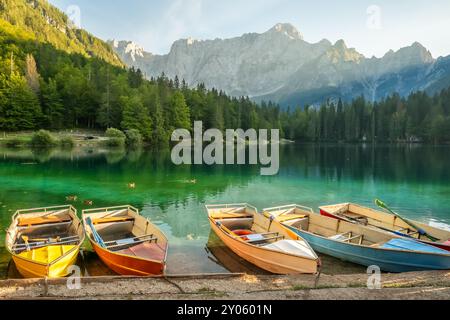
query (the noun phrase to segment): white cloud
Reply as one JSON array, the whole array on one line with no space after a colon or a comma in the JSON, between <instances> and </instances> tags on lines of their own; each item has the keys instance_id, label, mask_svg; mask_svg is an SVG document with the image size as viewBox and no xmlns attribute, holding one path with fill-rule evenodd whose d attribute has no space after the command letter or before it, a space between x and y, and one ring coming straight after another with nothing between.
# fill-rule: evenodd
<instances>
[{"instance_id":1,"label":"white cloud","mask_svg":"<svg viewBox=\"0 0 450 320\"><path fill-rule=\"evenodd\" d=\"M142 30L138 36L138 41L157 53L166 53L167 50L173 42L181 38L186 38L194 34L204 33L205 27L202 22L203 18L203 12L204 0L178 0L171 2L170 6L164 11L159 20L159 23L153 23L149 24L149 28Z\"/></svg>"},{"instance_id":2,"label":"white cloud","mask_svg":"<svg viewBox=\"0 0 450 320\"><path fill-rule=\"evenodd\" d=\"M270 22L266 19L261 19L268 12L273 12L275 8L279 7L285 0L264 0L266 1L252 0L243 1L237 0L230 0L223 2L212 0L176 0L168 2L169 4L162 12L157 21L149 21L148 26L145 30L136 30L135 39L149 51L153 53L166 54L173 42L179 39L191 37L198 39L203 39L226 38L241 35L248 32L262 32L279 22L290 22L288 21L280 21L276 16Z\"/></svg>"}]
</instances>

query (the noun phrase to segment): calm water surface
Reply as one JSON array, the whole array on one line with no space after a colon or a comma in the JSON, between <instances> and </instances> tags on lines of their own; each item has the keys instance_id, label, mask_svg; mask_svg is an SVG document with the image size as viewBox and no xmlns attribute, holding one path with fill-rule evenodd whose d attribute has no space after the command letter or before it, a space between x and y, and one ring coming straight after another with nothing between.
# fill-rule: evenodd
<instances>
[{"instance_id":1,"label":"calm water surface","mask_svg":"<svg viewBox=\"0 0 450 320\"><path fill-rule=\"evenodd\" d=\"M169 151L135 151L131 152L82 149L70 151L34 151L27 149L0 149L0 277L7 277L10 258L3 246L4 242L4 231L10 223L12 214L18 209L66 204L66 195L77 195L79 200L72 204L81 212L84 200L92 200L95 207L112 206L130 204L138 208L168 235L170 243L168 273L184 273L242 271L258 273L262 272L247 264L227 250L210 231L204 204L247 202L260 208L295 203L316 208L321 205L345 202L355 202L372 207L374 198L378 197L409 218L444 226L450 225L450 147L407 145L393 146L347 145L291 145L282 147L280 158L281 164L279 175L271 177L262 177L258 166L176 166L171 163ZM108 272L92 253L86 252L83 263L88 266L89 274ZM340 263L324 257L325 272L340 269L348 271L361 271L359 267ZM136 190L126 187L129 182L136 182Z\"/></svg>"}]
</instances>

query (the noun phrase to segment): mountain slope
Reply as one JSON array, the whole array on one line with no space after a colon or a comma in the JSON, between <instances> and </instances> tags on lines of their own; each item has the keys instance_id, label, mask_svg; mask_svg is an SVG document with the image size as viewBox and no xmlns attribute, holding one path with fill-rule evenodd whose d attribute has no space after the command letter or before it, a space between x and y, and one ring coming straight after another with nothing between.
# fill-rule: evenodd
<instances>
[{"instance_id":1,"label":"mountain slope","mask_svg":"<svg viewBox=\"0 0 450 320\"><path fill-rule=\"evenodd\" d=\"M109 45L85 31L74 27L66 15L45 0L0 0L0 18L21 29L32 35L36 41L50 44L57 49L70 53L74 53L81 54L87 57L97 57L117 66L123 66L123 64L115 52L111 49Z\"/></svg>"},{"instance_id":2,"label":"mountain slope","mask_svg":"<svg viewBox=\"0 0 450 320\"><path fill-rule=\"evenodd\" d=\"M203 83L208 87L215 87L235 96L249 96L256 100L271 100L286 105L310 104L320 103L329 98L342 98L347 101L362 94L369 100L378 100L398 91L403 97L419 89L433 92L446 86L440 82L448 83L450 65L448 59L434 59L429 51L417 42L395 52L390 50L383 58L367 58L352 48L348 48L342 39L333 44L326 39L316 43L307 43L301 34L291 24L278 24L263 34L253 33L230 39L220 39L201 41L186 39L176 41L167 55L153 55L140 48L137 53L129 48L137 48L137 44L126 42L111 42L114 49L128 65L141 68L148 77L156 76L164 72L167 76L183 78L192 86Z\"/></svg>"}]
</instances>

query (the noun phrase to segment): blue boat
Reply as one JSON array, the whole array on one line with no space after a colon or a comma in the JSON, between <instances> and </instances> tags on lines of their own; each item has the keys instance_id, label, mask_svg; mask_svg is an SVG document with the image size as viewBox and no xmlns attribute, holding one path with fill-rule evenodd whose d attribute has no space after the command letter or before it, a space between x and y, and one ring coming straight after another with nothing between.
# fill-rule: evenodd
<instances>
[{"instance_id":1,"label":"blue boat","mask_svg":"<svg viewBox=\"0 0 450 320\"><path fill-rule=\"evenodd\" d=\"M285 228L306 240L315 251L347 261L366 266L377 266L383 271L396 273L403 272L431 270L450 270L450 252L411 239L403 238L390 233L317 214L310 208L297 205L290 205L276 208L264 209L264 214L274 222L282 224Z\"/></svg>"}]
</instances>

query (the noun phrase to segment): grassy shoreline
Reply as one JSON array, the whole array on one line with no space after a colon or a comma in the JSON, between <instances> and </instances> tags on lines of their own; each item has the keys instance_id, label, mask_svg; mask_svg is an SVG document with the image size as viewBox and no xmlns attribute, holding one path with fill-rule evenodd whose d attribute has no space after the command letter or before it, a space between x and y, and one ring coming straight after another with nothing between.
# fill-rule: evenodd
<instances>
[{"instance_id":1,"label":"grassy shoreline","mask_svg":"<svg viewBox=\"0 0 450 320\"><path fill-rule=\"evenodd\" d=\"M104 131L91 129L69 129L71 130L50 131L51 135L58 141L69 139L73 141L75 147L98 147L98 146L115 148L112 146L108 146L108 141L115 139L107 136L107 135ZM336 144L343 145L347 144L358 145L375 145L379 144L396 145L428 145L432 146L441 145L450 145L450 141L437 144L424 142L401 140L403 141L320 141L296 141L283 138L279 140L281 145L286 145L307 144L311 143L316 144ZM20 131L18 132L0 132L0 146L13 148L30 147L32 138L38 131ZM150 147L152 146L143 142L142 146L146 147ZM9 142L14 142L15 139L18 143L16 144L13 143L9 144Z\"/></svg>"},{"instance_id":2,"label":"grassy shoreline","mask_svg":"<svg viewBox=\"0 0 450 320\"><path fill-rule=\"evenodd\" d=\"M42 146L43 147L54 147L60 145L67 139L73 142L73 146L96 146L103 141L108 140L104 132L87 130L69 130L65 131L49 132L55 141L54 145ZM32 147L32 138L39 132L33 131L22 131L20 132L13 132L7 133L3 131L0 135L0 146L15 148L27 147Z\"/></svg>"}]
</instances>

